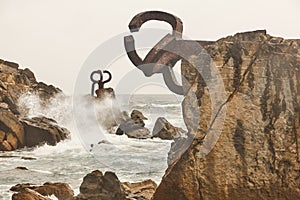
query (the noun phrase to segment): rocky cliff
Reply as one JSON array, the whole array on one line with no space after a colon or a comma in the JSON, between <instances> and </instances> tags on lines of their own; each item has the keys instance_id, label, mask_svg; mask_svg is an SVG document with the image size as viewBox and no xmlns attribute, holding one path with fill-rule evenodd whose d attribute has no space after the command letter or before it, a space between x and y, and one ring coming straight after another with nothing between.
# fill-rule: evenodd
<instances>
[{"instance_id":1,"label":"rocky cliff","mask_svg":"<svg viewBox=\"0 0 300 200\"><path fill-rule=\"evenodd\" d=\"M51 101L49 100L57 94L62 94L61 90L51 85L46 85L45 83L37 81L32 71L27 68L25 69L20 69L18 64L6 61L0 59L0 151L8 151L17 149L26 146L30 147L44 143L54 145L61 140L65 139L69 136L69 131L59 126L54 120L39 116L32 118L33 119L26 118L26 110L23 108L18 106L18 101L21 95L29 93L38 95L44 105Z\"/></svg>"},{"instance_id":2,"label":"rocky cliff","mask_svg":"<svg viewBox=\"0 0 300 200\"><path fill-rule=\"evenodd\" d=\"M208 129L211 125L211 95L203 78L189 62L182 62L182 75L187 81L183 83L189 90L183 104L184 118L190 134L195 136L194 140L180 159L169 166L154 196L153 200L163 200L244 199L300 199L300 59L300 40L287 40L269 35L264 31L240 33L221 39L215 42L200 42L211 59L209 65L215 64L219 70L224 84L226 98L220 109L221 113L226 106L226 113L220 136L215 145L208 155L201 157L200 152ZM193 119L200 118L198 126L193 127ZM197 101L191 102L191 94L195 94Z\"/></svg>"}]
</instances>

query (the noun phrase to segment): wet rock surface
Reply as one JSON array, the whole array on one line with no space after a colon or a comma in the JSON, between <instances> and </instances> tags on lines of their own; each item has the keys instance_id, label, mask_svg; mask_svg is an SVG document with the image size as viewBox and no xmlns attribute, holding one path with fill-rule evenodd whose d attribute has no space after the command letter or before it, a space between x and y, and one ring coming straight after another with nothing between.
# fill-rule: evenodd
<instances>
[{"instance_id":1,"label":"wet rock surface","mask_svg":"<svg viewBox=\"0 0 300 200\"><path fill-rule=\"evenodd\" d=\"M107 200L113 199L118 200L124 200L125 198L125 191L120 182L115 174L111 172L107 172L103 175L101 171L97 170L90 173L85 176L82 183L80 187L80 194L75 198L78 200L96 200L100 199Z\"/></svg>"},{"instance_id":2,"label":"wet rock surface","mask_svg":"<svg viewBox=\"0 0 300 200\"><path fill-rule=\"evenodd\" d=\"M137 110L133 110L130 115L130 118L126 112L123 112L123 118L116 132L117 135L121 135L125 134L130 138L142 139L146 139L151 137L149 129L148 129L144 127L145 125L144 120L148 120L147 119L141 112Z\"/></svg>"},{"instance_id":3,"label":"wet rock surface","mask_svg":"<svg viewBox=\"0 0 300 200\"><path fill-rule=\"evenodd\" d=\"M66 139L70 134L68 130L64 128L59 126L56 121L45 117L36 117L29 119L30 118L25 118L21 120L22 123L24 128L25 134L25 140L26 146L30 147L46 143L50 145L55 145L62 140Z\"/></svg>"},{"instance_id":4,"label":"wet rock surface","mask_svg":"<svg viewBox=\"0 0 300 200\"><path fill-rule=\"evenodd\" d=\"M25 189L18 193L13 194L12 199L13 200L51 200L50 198L46 197L31 189L27 188L25 188Z\"/></svg>"},{"instance_id":5,"label":"wet rock surface","mask_svg":"<svg viewBox=\"0 0 300 200\"><path fill-rule=\"evenodd\" d=\"M126 200L150 200L152 197L157 187L157 185L154 181L150 180L145 180L145 181L134 183L125 182L123 183L122 184L125 190L126 194Z\"/></svg>"},{"instance_id":6,"label":"wet rock surface","mask_svg":"<svg viewBox=\"0 0 300 200\"><path fill-rule=\"evenodd\" d=\"M76 198L76 200L99 200L97 199L106 200L150 200L152 197L155 190L157 186L156 183L151 180L146 180L141 182L133 183L126 182L122 183L120 182L115 173L111 172L107 172L103 175L102 171L95 170L84 177L83 181L80 187L80 194Z\"/></svg>"},{"instance_id":7,"label":"wet rock surface","mask_svg":"<svg viewBox=\"0 0 300 200\"><path fill-rule=\"evenodd\" d=\"M111 98L115 98L115 94L113 88L100 88L102 89L97 89L95 92L97 96L97 98L99 98L101 100L108 97Z\"/></svg>"},{"instance_id":8,"label":"wet rock surface","mask_svg":"<svg viewBox=\"0 0 300 200\"><path fill-rule=\"evenodd\" d=\"M49 200L48 196L55 196L59 200L150 200L154 193L157 186L155 182L149 179L141 182L131 183L127 182L121 183L115 173L111 172L106 172L103 174L100 170L95 170L84 177L82 183L80 187L80 193L75 197L72 188L68 184L64 183L53 183L47 182L40 186L35 185L28 183L18 184L10 188L11 191L15 192L12 197L12 200Z\"/></svg>"},{"instance_id":9,"label":"wet rock surface","mask_svg":"<svg viewBox=\"0 0 300 200\"><path fill-rule=\"evenodd\" d=\"M182 128L176 127L174 126L163 117L159 117L156 121L152 132L152 137L157 137L166 140L173 140L173 139L186 136L186 130L185 132Z\"/></svg>"},{"instance_id":10,"label":"wet rock surface","mask_svg":"<svg viewBox=\"0 0 300 200\"><path fill-rule=\"evenodd\" d=\"M176 138L175 137L174 142L171 143L171 147L169 153L168 151L167 164L170 165L171 165L179 159L185 151L189 148L191 143L192 143L193 139L193 137L189 136L191 137L182 137Z\"/></svg>"},{"instance_id":11,"label":"wet rock surface","mask_svg":"<svg viewBox=\"0 0 300 200\"><path fill-rule=\"evenodd\" d=\"M194 141L180 159L170 165L165 174L153 197L154 200L161 200L228 199L300 199L300 161L299 157L300 125L299 121L300 113L300 68L300 40L287 40L270 36L264 31L240 33L222 39L202 45L207 50L201 54L211 57L198 65L207 69L201 76L192 65L186 62L182 62L182 76L187 80L184 84L187 94L183 103L183 110L184 118L190 134L195 136ZM203 146L204 139L207 135L207 130L211 125L211 106L210 95L202 76L212 76L209 66L214 63L219 70L224 84L226 97L220 111L222 113L225 104L227 109L224 124L220 129L221 133L214 148L205 157L201 157L200 152L207 147ZM193 120L198 118L201 112L201 119L197 125ZM196 95L196 102L192 99Z\"/></svg>"},{"instance_id":12,"label":"wet rock surface","mask_svg":"<svg viewBox=\"0 0 300 200\"><path fill-rule=\"evenodd\" d=\"M58 94L62 94L61 90L51 85L47 85L41 82L37 82L33 72L28 69L19 69L18 64L0 59L0 151L9 151L25 147L26 146L33 146L46 143L53 145L62 140L67 138L70 132L66 130L50 120L42 120L44 123L38 122L43 118L23 119L22 118L20 110L24 115L24 110L18 107L18 101L21 95L30 93L33 94L37 94L43 102L43 104L47 104L51 98ZM48 134L44 133L48 132Z\"/></svg>"},{"instance_id":13,"label":"wet rock surface","mask_svg":"<svg viewBox=\"0 0 300 200\"><path fill-rule=\"evenodd\" d=\"M36 200L51 199L47 197L50 196L54 196L59 200L75 200L74 193L70 186L68 184L64 183L52 183L48 182L40 186L36 186L29 183L21 184L14 185L10 190L18 193L13 194L12 199L13 200L21 200L19 199L25 200L38 199Z\"/></svg>"}]
</instances>

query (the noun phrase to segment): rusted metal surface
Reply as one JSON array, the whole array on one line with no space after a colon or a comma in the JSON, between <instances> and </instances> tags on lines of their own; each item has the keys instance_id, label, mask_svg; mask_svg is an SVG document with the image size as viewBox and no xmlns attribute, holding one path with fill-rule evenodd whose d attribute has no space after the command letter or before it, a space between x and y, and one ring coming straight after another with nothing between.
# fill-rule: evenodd
<instances>
[{"instance_id":1,"label":"rusted metal surface","mask_svg":"<svg viewBox=\"0 0 300 200\"><path fill-rule=\"evenodd\" d=\"M129 28L131 32L135 32L139 31L140 27L146 22L151 20L155 20L164 21L168 23L172 26L173 32L173 34L180 34L180 38L183 30L182 20L177 17L171 14L165 12L159 11L147 11L138 14L131 20L129 24Z\"/></svg>"},{"instance_id":2,"label":"rusted metal surface","mask_svg":"<svg viewBox=\"0 0 300 200\"><path fill-rule=\"evenodd\" d=\"M181 39L183 26L182 25L182 21L177 17L168 13L163 12L159 11L151 11L147 12L144 12L137 15L133 18L129 24L129 28L131 32L135 32L139 30L142 24L150 20L157 20L164 21L168 23L172 26L173 30L172 34L168 34L159 41L149 52L146 56L145 59L141 59L137 53L135 47L135 42L133 36L131 35L124 37L124 43L127 54L132 63L138 68L143 71L144 75L149 77L156 73L162 73L166 84L170 90L177 94L183 95L183 89L181 85L179 85L175 77L172 69L178 61L183 58L176 53L183 47L180 46L185 44L184 40Z\"/></svg>"}]
</instances>

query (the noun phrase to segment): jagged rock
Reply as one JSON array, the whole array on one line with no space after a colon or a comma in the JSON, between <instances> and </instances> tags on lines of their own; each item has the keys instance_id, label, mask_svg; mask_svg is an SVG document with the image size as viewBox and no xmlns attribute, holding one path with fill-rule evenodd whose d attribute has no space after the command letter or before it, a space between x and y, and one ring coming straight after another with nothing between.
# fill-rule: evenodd
<instances>
[{"instance_id":1,"label":"jagged rock","mask_svg":"<svg viewBox=\"0 0 300 200\"><path fill-rule=\"evenodd\" d=\"M9 109L13 114L18 115L20 114L19 109L18 111L18 107L15 101L15 104L12 99L8 96L7 91L5 92L0 91L0 94L2 102L3 105L6 104L5 106L0 106L5 109Z\"/></svg>"},{"instance_id":2,"label":"jagged rock","mask_svg":"<svg viewBox=\"0 0 300 200\"><path fill-rule=\"evenodd\" d=\"M0 107L7 110L9 107L7 103L3 102L1 102L0 105Z\"/></svg>"},{"instance_id":3,"label":"jagged rock","mask_svg":"<svg viewBox=\"0 0 300 200\"><path fill-rule=\"evenodd\" d=\"M97 143L99 144L112 144L112 143L106 140L102 140Z\"/></svg>"},{"instance_id":4,"label":"jagged rock","mask_svg":"<svg viewBox=\"0 0 300 200\"><path fill-rule=\"evenodd\" d=\"M32 190L32 185L34 184L28 183L21 183L23 184L18 184L14 186L13 185L10 189L10 191L17 192L19 192L25 189L26 188L31 188Z\"/></svg>"},{"instance_id":5,"label":"jagged rock","mask_svg":"<svg viewBox=\"0 0 300 200\"><path fill-rule=\"evenodd\" d=\"M34 191L38 192L39 193L44 196L49 196L53 195L59 200L73 200L74 198L74 193L70 186L68 184L64 183L54 183L46 182L48 183L44 183L42 186L34 187Z\"/></svg>"},{"instance_id":6,"label":"jagged rock","mask_svg":"<svg viewBox=\"0 0 300 200\"><path fill-rule=\"evenodd\" d=\"M2 142L5 138L6 135L4 131L0 130L0 142Z\"/></svg>"},{"instance_id":7,"label":"jagged rock","mask_svg":"<svg viewBox=\"0 0 300 200\"><path fill-rule=\"evenodd\" d=\"M299 122L300 116L300 68L300 40L283 40L267 35L264 31L241 33L207 44L203 45L212 59L198 66L204 69L209 69L213 61L219 70L224 83L226 98L222 100L226 106L226 114L224 124L220 127L221 134L212 150L204 157L198 153L209 148L203 144L207 135L207 129L212 125L221 126L221 124L211 124L211 101L209 92L203 79L191 64L183 61L181 70L187 95L183 102L183 115L190 134L195 136L195 140L178 161L169 166L163 178L154 195L153 200L178 199L190 200L201 199L300 199L300 145L300 126ZM196 126L193 120L199 118L201 113L201 118ZM196 101L192 99L192 94L196 94ZM219 113L225 112L222 106ZM208 70L206 75L211 75ZM216 120L221 115L217 114Z\"/></svg>"},{"instance_id":8,"label":"jagged rock","mask_svg":"<svg viewBox=\"0 0 300 200\"><path fill-rule=\"evenodd\" d=\"M19 65L15 63L2 60L0 60L0 129L1 133L0 148L1 151L8 151L13 150L27 146L32 146L44 143L55 144L61 140L67 138L68 131L58 126L57 124L46 122L40 128L38 124L39 119L26 119L22 121L21 116L26 116L26 113L20 112L21 110L18 106L18 102L21 95L24 94L31 93L39 95L42 100L42 104L46 105L51 98L58 94L62 94L61 90L51 85L47 85L41 82L37 82L33 73L28 69L19 69ZM29 128L34 133L28 132ZM26 130L24 132L24 126L26 126ZM37 138L30 137L32 136L37 136Z\"/></svg>"},{"instance_id":9,"label":"jagged rock","mask_svg":"<svg viewBox=\"0 0 300 200\"><path fill-rule=\"evenodd\" d=\"M73 190L71 188L68 184L59 182L57 183L53 183L47 182L40 186L33 185L29 183L22 184L18 184L10 188L11 191L17 192L19 192L14 194L15 198L17 197L21 197L25 198L21 200L27 200L27 198L31 197L30 194L33 198L37 196L42 199L47 199L47 195L48 196L54 195L58 200L73 200L75 199ZM26 195L28 194L28 197L24 197L25 193ZM28 191L33 192L29 194L28 193Z\"/></svg>"},{"instance_id":10,"label":"jagged rock","mask_svg":"<svg viewBox=\"0 0 300 200\"><path fill-rule=\"evenodd\" d=\"M151 180L146 180L141 182L131 183L127 182L121 183L116 175L112 172L107 172L103 175L101 171L95 170L84 177L82 183L80 187L80 193L75 197L73 191L69 185L65 183L51 183L49 182L45 183L41 186L39 186L29 183L18 184L10 188L11 191L16 192L13 196L13 200L29 200L33 199L44 200L49 196L53 195L59 200L150 200L157 186L155 182Z\"/></svg>"},{"instance_id":11,"label":"jagged rock","mask_svg":"<svg viewBox=\"0 0 300 200\"><path fill-rule=\"evenodd\" d=\"M12 149L13 150L14 150L18 148L18 141L16 137L11 133L8 133L6 137L8 138L6 139L9 144L11 145Z\"/></svg>"},{"instance_id":12,"label":"jagged rock","mask_svg":"<svg viewBox=\"0 0 300 200\"><path fill-rule=\"evenodd\" d=\"M36 91L36 92L42 100L46 101L46 102L53 97L58 94L62 94L62 91L58 88L57 88L52 85L48 85L42 82L38 82L31 85L31 90Z\"/></svg>"},{"instance_id":13,"label":"jagged rock","mask_svg":"<svg viewBox=\"0 0 300 200\"><path fill-rule=\"evenodd\" d=\"M139 111L134 109L134 111L133 109L130 116L131 118L134 122L136 124L142 127L146 126L145 125L144 120L147 120L147 118L142 114L143 113Z\"/></svg>"},{"instance_id":14,"label":"jagged rock","mask_svg":"<svg viewBox=\"0 0 300 200\"><path fill-rule=\"evenodd\" d=\"M12 196L12 200L51 200L50 198L42 196L42 195L37 192L35 192L35 191L28 188L25 188L25 189L18 193L13 194Z\"/></svg>"},{"instance_id":15,"label":"jagged rock","mask_svg":"<svg viewBox=\"0 0 300 200\"><path fill-rule=\"evenodd\" d=\"M14 149L12 147L7 140L2 141L4 142L0 142L0 151L10 151Z\"/></svg>"},{"instance_id":16,"label":"jagged rock","mask_svg":"<svg viewBox=\"0 0 300 200\"><path fill-rule=\"evenodd\" d=\"M167 140L172 140L179 137L185 137L186 135L186 131L185 131L181 128L176 127L174 126L170 123L163 117L159 117L156 121L152 132L152 137L156 137Z\"/></svg>"},{"instance_id":17,"label":"jagged rock","mask_svg":"<svg viewBox=\"0 0 300 200\"><path fill-rule=\"evenodd\" d=\"M106 200L125 200L125 191L117 177L113 172L107 172L103 175L101 171L97 170L95 170L85 176L82 183L80 187L80 193L76 198L76 200L99 200L97 199Z\"/></svg>"},{"instance_id":18,"label":"jagged rock","mask_svg":"<svg viewBox=\"0 0 300 200\"><path fill-rule=\"evenodd\" d=\"M146 139L150 137L150 133L149 129L148 129L144 127L140 128L137 128L139 129L131 130L124 133L130 138L142 139Z\"/></svg>"},{"instance_id":19,"label":"jagged rock","mask_svg":"<svg viewBox=\"0 0 300 200\"><path fill-rule=\"evenodd\" d=\"M44 117L35 117L31 119L27 118L24 118L20 120L8 110L0 109L0 128L1 132L0 151L9 151L24 147L24 146L31 147L45 143L51 145L55 145L62 140L66 139L70 134L68 130L64 128L59 126L54 120Z\"/></svg>"},{"instance_id":20,"label":"jagged rock","mask_svg":"<svg viewBox=\"0 0 300 200\"><path fill-rule=\"evenodd\" d=\"M24 134L24 130L22 124L23 123L20 123L18 118L11 112L8 110L1 108L0 109L0 130L1 130L7 133L10 132L12 132L17 138L19 143L18 147L23 147L25 144Z\"/></svg>"},{"instance_id":21,"label":"jagged rock","mask_svg":"<svg viewBox=\"0 0 300 200\"><path fill-rule=\"evenodd\" d=\"M102 89L97 89L96 92L97 98L102 99L106 98L107 97L111 98L115 98L115 94L113 88L104 88Z\"/></svg>"},{"instance_id":22,"label":"jagged rock","mask_svg":"<svg viewBox=\"0 0 300 200\"><path fill-rule=\"evenodd\" d=\"M9 62L10 61L5 61L1 59L0 60L0 71L2 72L9 73L13 73L17 71L19 66L17 63Z\"/></svg>"},{"instance_id":23,"label":"jagged rock","mask_svg":"<svg viewBox=\"0 0 300 200\"><path fill-rule=\"evenodd\" d=\"M30 147L46 143L50 145L55 145L62 140L66 139L69 135L70 133L68 130L57 125L56 121L45 117L35 117L31 119L27 118L21 120L24 126L25 134L25 140L26 146Z\"/></svg>"},{"instance_id":24,"label":"jagged rock","mask_svg":"<svg viewBox=\"0 0 300 200\"><path fill-rule=\"evenodd\" d=\"M23 170L28 170L28 168L21 166L17 167L14 169Z\"/></svg>"},{"instance_id":25,"label":"jagged rock","mask_svg":"<svg viewBox=\"0 0 300 200\"><path fill-rule=\"evenodd\" d=\"M128 114L123 112L123 119L116 132L117 135L123 135L124 133L130 138L145 139L150 137L150 133L149 129L145 128L145 124L143 120L147 120L147 119L141 112L137 110L133 110L131 113L130 118L129 118Z\"/></svg>"},{"instance_id":26,"label":"jagged rock","mask_svg":"<svg viewBox=\"0 0 300 200\"><path fill-rule=\"evenodd\" d=\"M152 197L157 187L157 184L153 181L149 179L141 182L132 183L126 182L122 183L123 186L126 192L126 200L150 200Z\"/></svg>"},{"instance_id":27,"label":"jagged rock","mask_svg":"<svg viewBox=\"0 0 300 200\"><path fill-rule=\"evenodd\" d=\"M37 82L34 74L30 69L26 68L22 70L21 69L21 74L26 76L31 83L36 83Z\"/></svg>"},{"instance_id":28,"label":"jagged rock","mask_svg":"<svg viewBox=\"0 0 300 200\"><path fill-rule=\"evenodd\" d=\"M37 160L37 158L25 156L21 156L20 158L24 160Z\"/></svg>"},{"instance_id":29,"label":"jagged rock","mask_svg":"<svg viewBox=\"0 0 300 200\"><path fill-rule=\"evenodd\" d=\"M191 137L183 137L175 138L171 145L170 151L168 153L167 164L170 165L171 165L178 160L181 156L189 147L193 139L193 137L189 136Z\"/></svg>"}]
</instances>

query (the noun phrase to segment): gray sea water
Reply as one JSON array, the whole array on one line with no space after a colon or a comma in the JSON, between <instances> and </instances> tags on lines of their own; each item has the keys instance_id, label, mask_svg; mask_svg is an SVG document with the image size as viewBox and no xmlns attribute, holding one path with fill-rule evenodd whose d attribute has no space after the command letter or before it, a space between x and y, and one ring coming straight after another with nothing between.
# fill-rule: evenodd
<instances>
[{"instance_id":1,"label":"gray sea water","mask_svg":"<svg viewBox=\"0 0 300 200\"><path fill-rule=\"evenodd\" d=\"M91 171L98 169L102 171L111 171L115 172L121 181L128 181L133 182L147 179L151 179L159 183L167 167L167 155L172 141L153 139L140 140L136 139L130 139L125 136L119 136L110 134L106 132L100 127L103 136L110 144L101 144L97 145L97 140L92 151L88 148L89 144L86 144L82 138L82 132L78 132L74 123L71 112L72 106L69 100L59 98L53 99L51 105L46 109L39 107L39 99L34 95L22 97L20 104L26 107L30 110L30 116L43 115L53 118L70 130L71 130L71 139L66 140L54 146L50 146L46 145L29 149L24 149L11 152L0 152L0 199L11 199L12 192L8 191L10 187L19 183L25 183L42 184L46 182L65 182L71 185L77 195L79 191L79 187L84 176ZM173 95L138 95L128 96L125 95L121 96L117 96L119 106L124 110L129 112L133 109L141 110L148 119L145 126L151 131L157 117L164 117L174 125L186 129L182 119L181 106L181 99ZM26 160L21 158L26 157L34 158L34 160ZM17 167L26 167L28 170L15 169ZM107 104L99 106L103 109Z\"/></svg>"}]
</instances>

